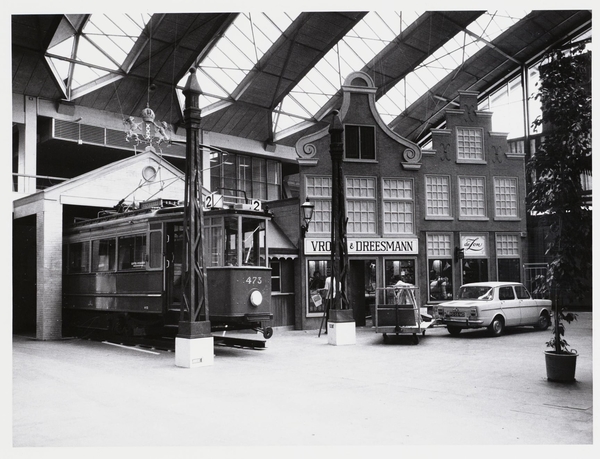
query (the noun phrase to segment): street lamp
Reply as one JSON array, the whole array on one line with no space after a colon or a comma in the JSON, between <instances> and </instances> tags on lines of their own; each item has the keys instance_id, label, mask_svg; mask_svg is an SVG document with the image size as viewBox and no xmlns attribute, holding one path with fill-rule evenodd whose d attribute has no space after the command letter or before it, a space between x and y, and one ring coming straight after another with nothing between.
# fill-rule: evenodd
<instances>
[{"instance_id":1,"label":"street lamp","mask_svg":"<svg viewBox=\"0 0 600 459\"><path fill-rule=\"evenodd\" d=\"M313 215L314 203L310 202L309 198L307 197L306 201L300 206L302 210L303 222L304 222L301 226L301 232L303 238L306 232L308 232L308 228Z\"/></svg>"}]
</instances>

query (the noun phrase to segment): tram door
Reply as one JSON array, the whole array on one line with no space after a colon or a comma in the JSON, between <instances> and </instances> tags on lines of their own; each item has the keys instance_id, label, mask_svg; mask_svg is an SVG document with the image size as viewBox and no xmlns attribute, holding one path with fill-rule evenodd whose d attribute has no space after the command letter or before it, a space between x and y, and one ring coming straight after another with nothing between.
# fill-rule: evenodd
<instances>
[{"instance_id":1,"label":"tram door","mask_svg":"<svg viewBox=\"0 0 600 459\"><path fill-rule=\"evenodd\" d=\"M172 222L167 222L166 227L165 260L165 291L167 306L167 311L171 311L171 319L178 320L178 314L183 300L182 293L182 269L183 247L183 227L182 223Z\"/></svg>"},{"instance_id":2,"label":"tram door","mask_svg":"<svg viewBox=\"0 0 600 459\"><path fill-rule=\"evenodd\" d=\"M376 281L376 259L368 260L349 260L349 272L347 285L348 293L348 299L353 310L355 322L357 326L366 326L366 320L371 314L371 304L374 304Z\"/></svg>"}]
</instances>

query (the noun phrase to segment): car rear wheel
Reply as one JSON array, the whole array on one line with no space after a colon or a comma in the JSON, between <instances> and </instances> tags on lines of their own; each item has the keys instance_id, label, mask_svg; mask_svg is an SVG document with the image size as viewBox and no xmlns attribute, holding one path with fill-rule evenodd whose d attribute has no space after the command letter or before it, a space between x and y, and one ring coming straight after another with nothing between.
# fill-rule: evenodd
<instances>
[{"instance_id":1,"label":"car rear wheel","mask_svg":"<svg viewBox=\"0 0 600 459\"><path fill-rule=\"evenodd\" d=\"M539 318L538 322L535 326L535 328L542 331L547 330L550 324L550 319L549 314L545 313L542 313Z\"/></svg>"},{"instance_id":2,"label":"car rear wheel","mask_svg":"<svg viewBox=\"0 0 600 459\"><path fill-rule=\"evenodd\" d=\"M452 326L448 326L447 329L449 333L453 336L456 336L460 334L462 329L460 327Z\"/></svg>"},{"instance_id":3,"label":"car rear wheel","mask_svg":"<svg viewBox=\"0 0 600 459\"><path fill-rule=\"evenodd\" d=\"M492 337L493 336L499 336L503 334L505 327L504 321L502 317L498 316L493 319L493 320L489 326L488 325L488 330Z\"/></svg>"}]
</instances>

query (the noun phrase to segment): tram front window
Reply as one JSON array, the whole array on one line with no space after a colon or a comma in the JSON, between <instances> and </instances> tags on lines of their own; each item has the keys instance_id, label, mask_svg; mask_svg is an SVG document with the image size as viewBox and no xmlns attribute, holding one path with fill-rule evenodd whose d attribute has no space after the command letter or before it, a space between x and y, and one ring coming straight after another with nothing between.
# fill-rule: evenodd
<instances>
[{"instance_id":1,"label":"tram front window","mask_svg":"<svg viewBox=\"0 0 600 459\"><path fill-rule=\"evenodd\" d=\"M265 247L265 222L261 220L246 218L242 218L242 229L243 233L242 244L242 248L243 258L242 265L261 266L266 266Z\"/></svg>"},{"instance_id":2,"label":"tram front window","mask_svg":"<svg viewBox=\"0 0 600 459\"><path fill-rule=\"evenodd\" d=\"M265 240L266 230L265 232L266 225L265 220L240 216L224 217L224 243L223 245L225 266L267 266L265 254L266 241ZM218 246L217 241L212 241L213 250ZM214 232L214 236L220 236L220 233Z\"/></svg>"},{"instance_id":3,"label":"tram front window","mask_svg":"<svg viewBox=\"0 0 600 459\"><path fill-rule=\"evenodd\" d=\"M227 217L224 219L225 235L225 242L224 246L225 252L225 266L238 266L238 249L237 245L238 237L237 239L238 229L238 217Z\"/></svg>"}]
</instances>

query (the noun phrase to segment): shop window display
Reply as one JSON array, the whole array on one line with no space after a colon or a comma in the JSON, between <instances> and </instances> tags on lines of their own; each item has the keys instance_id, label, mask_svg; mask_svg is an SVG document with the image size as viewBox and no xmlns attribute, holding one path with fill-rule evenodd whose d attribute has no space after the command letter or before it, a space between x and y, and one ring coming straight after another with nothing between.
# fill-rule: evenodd
<instances>
[{"instance_id":1,"label":"shop window display","mask_svg":"<svg viewBox=\"0 0 600 459\"><path fill-rule=\"evenodd\" d=\"M428 301L440 301L451 300L453 297L452 281L453 277L452 263L452 259L431 259L427 262L429 263L429 292Z\"/></svg>"}]
</instances>

